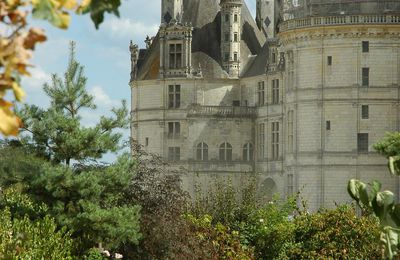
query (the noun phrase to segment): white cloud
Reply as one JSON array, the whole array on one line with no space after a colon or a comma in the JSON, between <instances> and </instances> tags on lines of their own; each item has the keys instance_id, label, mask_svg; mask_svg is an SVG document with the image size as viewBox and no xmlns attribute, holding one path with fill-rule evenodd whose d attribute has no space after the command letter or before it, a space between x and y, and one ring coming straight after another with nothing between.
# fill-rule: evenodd
<instances>
[{"instance_id":1,"label":"white cloud","mask_svg":"<svg viewBox=\"0 0 400 260\"><path fill-rule=\"evenodd\" d=\"M94 96L94 102L100 110L103 108L111 109L113 106L117 106L119 102L116 100L114 100L109 97L101 86L95 86L89 89L89 93Z\"/></svg>"},{"instance_id":2,"label":"white cloud","mask_svg":"<svg viewBox=\"0 0 400 260\"><path fill-rule=\"evenodd\" d=\"M109 31L113 37L126 38L132 38L133 35L135 39L142 38L148 35L152 36L156 34L159 26L157 24L149 25L144 24L146 23L138 22L134 21L128 18L119 18L111 17L105 21L104 26L105 30Z\"/></svg>"},{"instance_id":3,"label":"white cloud","mask_svg":"<svg viewBox=\"0 0 400 260\"><path fill-rule=\"evenodd\" d=\"M31 75L30 77L24 77L23 80L23 86L25 86L28 90L32 91L36 91L40 90L41 91L43 84L50 81L51 79L51 75L45 71L39 66L37 66L33 68L28 71L32 74Z\"/></svg>"}]
</instances>

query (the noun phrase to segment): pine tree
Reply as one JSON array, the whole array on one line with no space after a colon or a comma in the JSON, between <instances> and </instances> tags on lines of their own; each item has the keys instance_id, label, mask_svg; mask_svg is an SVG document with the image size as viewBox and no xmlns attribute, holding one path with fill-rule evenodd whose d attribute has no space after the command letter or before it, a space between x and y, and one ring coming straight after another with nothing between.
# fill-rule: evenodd
<instances>
[{"instance_id":1,"label":"pine tree","mask_svg":"<svg viewBox=\"0 0 400 260\"><path fill-rule=\"evenodd\" d=\"M28 144L30 144L36 154L58 163L59 162L70 166L71 160L81 161L93 160L101 158L106 152L115 152L120 148L119 145L122 135L113 131L119 128L127 128L129 122L127 106L124 100L121 107L112 109L113 116L109 117L102 116L97 124L93 127L88 127L82 126L80 112L84 109L96 109L94 102L94 97L87 92L86 87L87 79L84 74L84 67L75 59L75 42L70 42L70 55L67 69L63 79L56 74L52 75L52 79L50 84L45 83L43 88L46 94L50 99L50 107L46 110L34 105L25 105L19 113L23 121L24 126L21 130L30 133L26 139Z\"/></svg>"}]
</instances>

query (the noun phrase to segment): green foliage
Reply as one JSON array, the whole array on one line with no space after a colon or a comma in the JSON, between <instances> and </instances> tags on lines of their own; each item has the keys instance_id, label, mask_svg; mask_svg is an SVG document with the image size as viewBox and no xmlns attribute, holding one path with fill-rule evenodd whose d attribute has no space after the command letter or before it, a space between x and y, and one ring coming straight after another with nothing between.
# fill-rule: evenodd
<instances>
[{"instance_id":1,"label":"green foliage","mask_svg":"<svg viewBox=\"0 0 400 260\"><path fill-rule=\"evenodd\" d=\"M55 162L63 162L67 165L70 165L71 160L84 161L98 159L108 152L115 152L120 148L119 143L122 135L113 131L119 128L126 128L129 122L127 106L124 100L121 108L112 108L113 116L109 117L102 116L97 124L93 127L85 127L81 125L79 113L83 109L95 109L96 107L93 101L94 97L87 92L86 87L87 78L84 76L83 67L75 60L74 45L72 41L71 46L71 52L67 70L63 79L57 75L53 75L51 84L44 84L44 90L46 94L50 99L52 105L47 109L42 109L33 105L29 106L27 105L18 113L24 122L23 130L30 134L23 140L23 144L30 145L37 155L50 159Z\"/></svg>"},{"instance_id":2,"label":"green foliage","mask_svg":"<svg viewBox=\"0 0 400 260\"><path fill-rule=\"evenodd\" d=\"M54 222L54 220L47 216L43 218L32 221L26 216L18 218L13 216L8 208L0 209L0 259L72 259L73 243L69 233L64 229L59 230ZM19 195L14 192L10 192L9 195L13 194L17 196Z\"/></svg>"},{"instance_id":3,"label":"green foliage","mask_svg":"<svg viewBox=\"0 0 400 260\"><path fill-rule=\"evenodd\" d=\"M285 247L288 242L292 241L293 234L295 227L290 217L296 209L296 198L290 198L286 201L282 201L277 198L276 199L256 210L252 213L250 218L245 222L241 222L238 228L242 238L243 243L249 244L255 247L256 256L263 259L277 259L286 249Z\"/></svg>"},{"instance_id":4,"label":"green foliage","mask_svg":"<svg viewBox=\"0 0 400 260\"><path fill-rule=\"evenodd\" d=\"M296 217L293 222L295 227L294 232L294 239L291 245L287 245L286 254L281 258L300 259L381 259L381 253L379 241L379 224L375 218L367 216L361 217L357 217L353 208L346 206L341 206L333 210L322 210L313 214L304 213Z\"/></svg>"},{"instance_id":5,"label":"green foliage","mask_svg":"<svg viewBox=\"0 0 400 260\"><path fill-rule=\"evenodd\" d=\"M32 218L37 218L40 212L37 208L54 217L58 227L66 227L72 231L72 235L80 245L81 249L80 254L102 242L106 248L113 249L119 248L124 244L137 244L141 236L139 230L139 214L140 208L131 198L131 183L135 175L134 164L129 155L124 155L115 163L108 167L89 169L79 172L75 172L70 168L63 166L52 165L41 160L42 165L34 173L26 172L24 166L20 169L14 164L12 172L0 172L0 187L12 187L17 185L22 195L13 200L22 201L18 208L14 207L14 215L22 215L17 212L27 213ZM36 205L26 205L24 198L30 198ZM11 200L7 199L2 206L16 204ZM4 160L6 170L11 168L6 165L10 160ZM33 160L30 155L26 155L27 161Z\"/></svg>"},{"instance_id":6,"label":"green foliage","mask_svg":"<svg viewBox=\"0 0 400 260\"><path fill-rule=\"evenodd\" d=\"M396 132L392 133L388 133L383 140L382 140L378 143L374 145L375 150L386 157L388 160L388 164L390 172L393 175L400 175L400 132Z\"/></svg>"},{"instance_id":7,"label":"green foliage","mask_svg":"<svg viewBox=\"0 0 400 260\"><path fill-rule=\"evenodd\" d=\"M370 184L365 183L358 180L351 179L348 184L348 193L358 204L365 211L373 213L380 220L381 235L380 240L385 246L385 254L389 259L393 259L394 256L398 255L398 247L400 243L399 237L400 233L400 203L396 203L394 194L390 191L381 191L381 183L374 181ZM386 134L385 138L374 146L374 148L388 159L388 164L389 170L392 175L400 175L400 132Z\"/></svg>"},{"instance_id":8,"label":"green foliage","mask_svg":"<svg viewBox=\"0 0 400 260\"><path fill-rule=\"evenodd\" d=\"M196 197L189 210L194 216L200 217L204 215L211 215L214 223L219 222L230 226L242 221L247 221L251 214L256 210L260 203L256 195L257 189L255 180L251 179L248 183L243 185L240 189L236 189L232 184L230 180L226 181L217 181L210 185L210 190L203 192L198 186L196 193Z\"/></svg>"},{"instance_id":9,"label":"green foliage","mask_svg":"<svg viewBox=\"0 0 400 260\"><path fill-rule=\"evenodd\" d=\"M89 9L84 10L84 13L90 13L91 18L93 22L95 25L96 29L98 29L100 24L103 22L104 18L104 13L111 13L119 17L119 13L118 9L122 1L118 0L92 0L88 8Z\"/></svg>"},{"instance_id":10,"label":"green foliage","mask_svg":"<svg viewBox=\"0 0 400 260\"><path fill-rule=\"evenodd\" d=\"M204 215L202 218L197 218L192 215L188 214L186 217L188 221L193 224L194 230L202 247L209 250L208 254L207 259L237 259L239 260L254 259L253 248L242 245L240 242L239 232L233 231L228 227L220 223L212 225L212 217L208 215Z\"/></svg>"},{"instance_id":11,"label":"green foliage","mask_svg":"<svg viewBox=\"0 0 400 260\"><path fill-rule=\"evenodd\" d=\"M394 194L390 191L381 191L381 184L375 180L372 184L367 184L353 179L348 182L348 191L350 195L360 206L362 208L373 213L379 220L381 229L381 235L380 239L385 246L385 253L390 260L397 254L399 242L400 226L400 204L396 203L395 202Z\"/></svg>"}]
</instances>

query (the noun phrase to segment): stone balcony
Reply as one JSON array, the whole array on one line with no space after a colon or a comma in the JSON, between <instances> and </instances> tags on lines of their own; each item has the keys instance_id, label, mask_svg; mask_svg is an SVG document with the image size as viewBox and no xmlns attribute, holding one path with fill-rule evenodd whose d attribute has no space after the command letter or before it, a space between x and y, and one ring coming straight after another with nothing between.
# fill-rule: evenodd
<instances>
[{"instance_id":1,"label":"stone balcony","mask_svg":"<svg viewBox=\"0 0 400 260\"><path fill-rule=\"evenodd\" d=\"M287 20L280 24L280 32L284 32L290 30L309 27L329 26L340 25L368 24L396 24L400 25L400 15L386 15L342 15L334 16L312 17L308 17L297 19Z\"/></svg>"},{"instance_id":2,"label":"stone balcony","mask_svg":"<svg viewBox=\"0 0 400 260\"><path fill-rule=\"evenodd\" d=\"M235 106L209 106L193 105L188 108L187 117L208 117L231 118L255 118L257 115L257 107Z\"/></svg>"}]
</instances>

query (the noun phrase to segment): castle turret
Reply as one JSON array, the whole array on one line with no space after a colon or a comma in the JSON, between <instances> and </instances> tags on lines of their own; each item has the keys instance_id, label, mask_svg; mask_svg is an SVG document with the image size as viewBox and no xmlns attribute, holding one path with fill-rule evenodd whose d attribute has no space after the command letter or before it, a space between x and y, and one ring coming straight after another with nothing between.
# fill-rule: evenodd
<instances>
[{"instance_id":1,"label":"castle turret","mask_svg":"<svg viewBox=\"0 0 400 260\"><path fill-rule=\"evenodd\" d=\"M239 77L240 67L240 53L241 31L241 14L242 0L221 0L220 4L221 8L221 54L223 67L228 73L230 77L235 78Z\"/></svg>"},{"instance_id":2,"label":"castle turret","mask_svg":"<svg viewBox=\"0 0 400 260\"><path fill-rule=\"evenodd\" d=\"M182 17L183 11L183 0L162 0L161 15L161 23L168 23L173 19L174 19L179 22L180 22Z\"/></svg>"}]
</instances>

